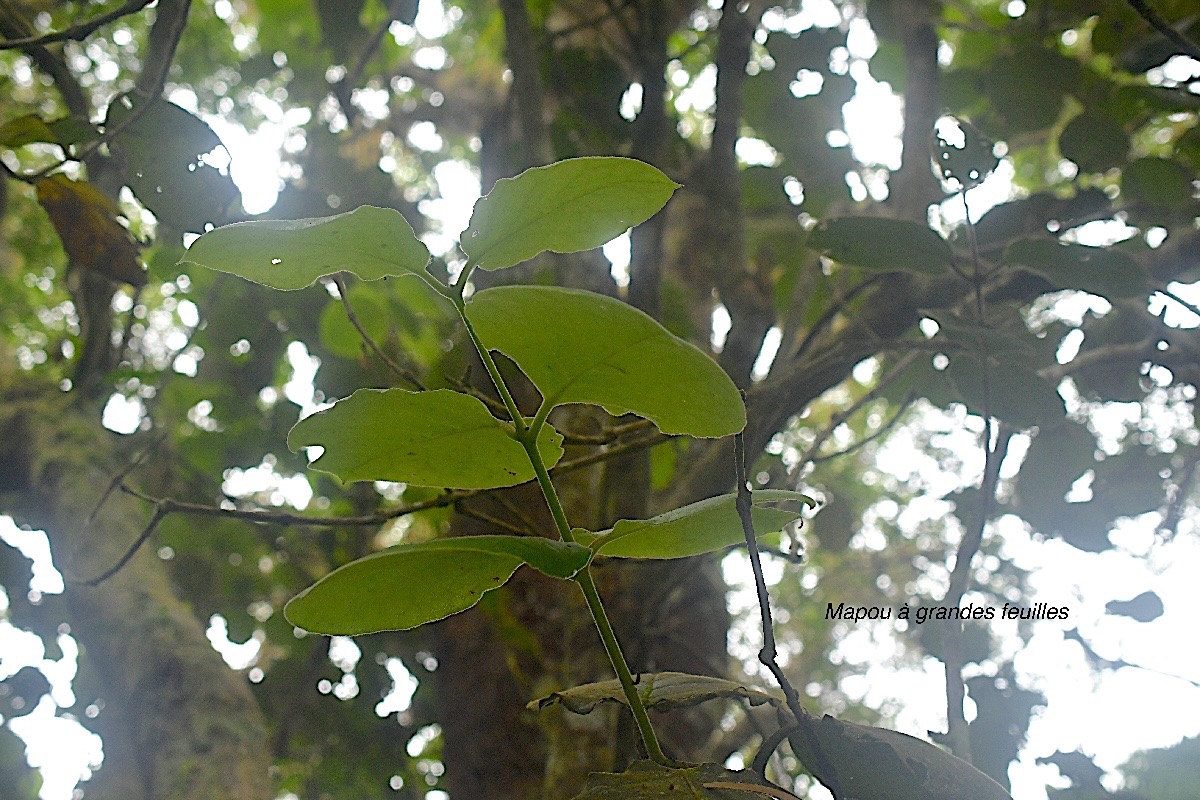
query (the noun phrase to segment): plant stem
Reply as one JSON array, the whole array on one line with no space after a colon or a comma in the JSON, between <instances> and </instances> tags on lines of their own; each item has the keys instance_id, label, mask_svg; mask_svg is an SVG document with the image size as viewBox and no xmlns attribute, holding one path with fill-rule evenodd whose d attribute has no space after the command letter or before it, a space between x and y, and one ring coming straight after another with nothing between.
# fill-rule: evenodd
<instances>
[{"instance_id":1,"label":"plant stem","mask_svg":"<svg viewBox=\"0 0 1200 800\"><path fill-rule=\"evenodd\" d=\"M659 764L670 767L677 765L662 752L647 711L636 688L633 677L625 660L594 583L588 565L574 579L581 589L612 665L634 718L649 758Z\"/></svg>"},{"instance_id":2,"label":"plant stem","mask_svg":"<svg viewBox=\"0 0 1200 800\"><path fill-rule=\"evenodd\" d=\"M466 315L466 301L460 295L452 298L470 338L513 421L516 440L522 445L533 468L541 491L553 518L560 537L564 542L573 542L574 538L562 505L537 446L537 439L548 415L551 403L544 402L531 423L527 424L520 412L489 351L480 339ZM674 762L663 753L647 711L636 688L633 678L590 572L590 564L582 569L573 579L580 588L611 664L617 676L627 703L633 715L648 756L654 761L665 766L675 766Z\"/></svg>"},{"instance_id":3,"label":"plant stem","mask_svg":"<svg viewBox=\"0 0 1200 800\"><path fill-rule=\"evenodd\" d=\"M528 429L522 416L488 349L482 343L466 314L465 305L465 300L461 296L452 298L470 339L482 361L511 418L517 434L517 440L521 442ZM532 452L536 453L536 446Z\"/></svg>"}]
</instances>

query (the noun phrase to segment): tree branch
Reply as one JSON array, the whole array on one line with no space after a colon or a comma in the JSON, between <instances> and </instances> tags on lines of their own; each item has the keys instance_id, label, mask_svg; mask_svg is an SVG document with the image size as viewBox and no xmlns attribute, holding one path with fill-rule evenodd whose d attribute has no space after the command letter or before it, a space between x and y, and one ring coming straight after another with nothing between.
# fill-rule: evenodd
<instances>
[{"instance_id":1,"label":"tree branch","mask_svg":"<svg viewBox=\"0 0 1200 800\"><path fill-rule=\"evenodd\" d=\"M155 0L129 0L123 5L86 22L76 24L64 30L35 36L28 36L14 39L0 40L0 50L27 49L54 43L72 41L81 41L105 25L122 17L134 14L151 4Z\"/></svg>"},{"instance_id":2,"label":"tree branch","mask_svg":"<svg viewBox=\"0 0 1200 800\"><path fill-rule=\"evenodd\" d=\"M1152 8L1143 0L1127 0L1128 3L1144 21L1181 49L1183 53L1196 60L1200 60L1200 46L1171 26L1156 10Z\"/></svg>"}]
</instances>

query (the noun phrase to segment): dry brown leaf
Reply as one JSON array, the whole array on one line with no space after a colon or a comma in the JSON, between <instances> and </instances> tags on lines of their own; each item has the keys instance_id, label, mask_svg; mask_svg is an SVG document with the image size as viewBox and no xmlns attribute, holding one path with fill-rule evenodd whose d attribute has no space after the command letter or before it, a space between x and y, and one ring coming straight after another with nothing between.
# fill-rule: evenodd
<instances>
[{"instance_id":1,"label":"dry brown leaf","mask_svg":"<svg viewBox=\"0 0 1200 800\"><path fill-rule=\"evenodd\" d=\"M94 186L84 181L75 181L62 174L54 174L38 181L36 185L38 201L47 212L71 262L80 267L137 287L144 285L148 278L139 256L139 245L116 219L118 209L111 199Z\"/></svg>"}]
</instances>

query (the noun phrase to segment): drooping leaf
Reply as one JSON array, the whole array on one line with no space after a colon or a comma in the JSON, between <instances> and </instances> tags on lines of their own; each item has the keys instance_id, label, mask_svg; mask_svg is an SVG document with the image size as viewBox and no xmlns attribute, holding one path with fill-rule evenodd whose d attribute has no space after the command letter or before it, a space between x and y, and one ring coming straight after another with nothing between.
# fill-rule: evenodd
<instances>
[{"instance_id":1,"label":"drooping leaf","mask_svg":"<svg viewBox=\"0 0 1200 800\"><path fill-rule=\"evenodd\" d=\"M1024 267L1040 274L1064 289L1078 289L1111 298L1132 297L1147 294L1147 274L1136 260L1125 254L1110 248L1100 248L1071 243L1061 243L1048 237L1024 238L1014 243L1005 252L1005 262L1011 265Z\"/></svg>"},{"instance_id":2,"label":"drooping leaf","mask_svg":"<svg viewBox=\"0 0 1200 800\"><path fill-rule=\"evenodd\" d=\"M653 421L663 432L715 438L737 432L745 426L745 410L736 386L718 365L692 345L676 337L644 313L620 301L592 293L555 287L508 286L489 289L476 294L467 306L467 314L485 345L512 358L551 405L586 403L600 405L613 415L633 413Z\"/></svg>"},{"instance_id":3,"label":"drooping leaf","mask_svg":"<svg viewBox=\"0 0 1200 800\"><path fill-rule=\"evenodd\" d=\"M504 584L521 565L528 564L554 577L569 578L586 564L591 552L579 545L537 537L489 535L449 538L414 544L400 545L353 562L333 571L290 601L284 609L289 622L305 630L332 635L355 635L389 630L407 630L473 607L483 594Z\"/></svg>"},{"instance_id":4,"label":"drooping leaf","mask_svg":"<svg viewBox=\"0 0 1200 800\"><path fill-rule=\"evenodd\" d=\"M692 706L716 698L745 699L753 706L769 703L782 707L784 703L781 691L769 692L722 678L667 671L639 675L638 693L645 707L663 710ZM527 707L536 711L558 704L577 714L588 714L598 705L605 702L627 703L619 680L612 679L604 681L586 684L555 692L530 702Z\"/></svg>"},{"instance_id":5,"label":"drooping leaf","mask_svg":"<svg viewBox=\"0 0 1200 800\"><path fill-rule=\"evenodd\" d=\"M116 220L118 209L111 199L90 183L72 180L61 174L54 174L37 181L36 188L38 201L47 212L69 258L77 266L135 286L145 285L147 277L139 255L139 248L127 229Z\"/></svg>"},{"instance_id":6,"label":"drooping leaf","mask_svg":"<svg viewBox=\"0 0 1200 800\"><path fill-rule=\"evenodd\" d=\"M888 729L857 724L826 715L819 719L808 717L802 721L808 733L798 732L788 737L792 747L803 764L827 787L840 792L839 796L859 800L1011 800L1010 796L1000 785L968 763L925 741Z\"/></svg>"},{"instance_id":7,"label":"drooping leaf","mask_svg":"<svg viewBox=\"0 0 1200 800\"><path fill-rule=\"evenodd\" d=\"M826 220L809 237L809 246L822 251L836 261L870 270L893 271L909 271L935 275L947 273L953 263L953 252L944 239L926 226L905 220L871 217L845 217Z\"/></svg>"},{"instance_id":8,"label":"drooping leaf","mask_svg":"<svg viewBox=\"0 0 1200 800\"><path fill-rule=\"evenodd\" d=\"M613 157L589 157L561 161L547 166L533 168L513 178L498 180L491 192L476 203L467 229L462 236L461 247L478 266L491 270L515 265L547 250L564 253L586 250L600 246L654 215L662 208L678 186L653 166L632 159Z\"/></svg>"},{"instance_id":9,"label":"drooping leaf","mask_svg":"<svg viewBox=\"0 0 1200 800\"><path fill-rule=\"evenodd\" d=\"M1164 614L1164 606L1159 596L1154 591L1146 591L1129 600L1123 601L1111 601L1106 604L1106 612L1113 615L1125 616L1140 622L1150 622Z\"/></svg>"},{"instance_id":10,"label":"drooping leaf","mask_svg":"<svg viewBox=\"0 0 1200 800\"><path fill-rule=\"evenodd\" d=\"M110 106L105 124L107 134L116 133L113 144L121 153L127 168L126 181L136 197L162 221L180 231L203 232L207 225L219 225L229 219L230 207L240 195L227 170L219 168L205 157L224 145L208 124L179 106L164 100L154 100L144 108L131 102L131 94L118 97Z\"/></svg>"},{"instance_id":11,"label":"drooping leaf","mask_svg":"<svg viewBox=\"0 0 1200 800\"><path fill-rule=\"evenodd\" d=\"M424 271L430 254L400 213L392 209L363 206L352 211L328 217L294 220L260 220L233 224L202 234L187 251L180 263L192 263L229 273L278 289L291 290L307 287L323 276L346 270L367 281L413 273L427 280L434 280Z\"/></svg>"},{"instance_id":12,"label":"drooping leaf","mask_svg":"<svg viewBox=\"0 0 1200 800\"><path fill-rule=\"evenodd\" d=\"M525 450L512 438L511 427L493 417L482 402L473 397L445 389L417 393L399 389L361 389L329 408L303 419L292 428L287 441L293 452L312 445L324 447L324 452L311 466L336 475L341 481L378 480L399 481L422 486L457 488L492 488L516 485L535 478ZM562 456L561 436L547 424L539 437L539 451L548 468Z\"/></svg>"},{"instance_id":13,"label":"drooping leaf","mask_svg":"<svg viewBox=\"0 0 1200 800\"><path fill-rule=\"evenodd\" d=\"M629 558L666 559L680 558L714 551L743 541L744 535L735 506L736 494L726 494L678 508L647 520L621 520L589 542L598 555ZM797 512L771 507L764 504L786 501L796 501L811 506L816 506L812 499L800 493L782 490L759 490L753 492L752 518L756 534L760 536L778 531L801 515Z\"/></svg>"}]
</instances>

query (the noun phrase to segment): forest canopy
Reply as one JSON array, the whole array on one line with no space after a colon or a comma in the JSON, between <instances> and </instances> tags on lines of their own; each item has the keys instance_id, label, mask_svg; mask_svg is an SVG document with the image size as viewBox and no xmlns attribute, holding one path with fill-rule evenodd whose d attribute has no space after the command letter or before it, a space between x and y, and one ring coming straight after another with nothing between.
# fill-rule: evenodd
<instances>
[{"instance_id":1,"label":"forest canopy","mask_svg":"<svg viewBox=\"0 0 1200 800\"><path fill-rule=\"evenodd\" d=\"M1196 795L1191 763L1200 675L1162 645L1190 628L1187 573L1198 564L1196 390L1200 366L1200 18L1189 0L808 0L790 3L665 0L304 0L0 0L0 796L70 797L81 757L83 797L153 800L386 797L476 799L654 796L681 781L697 796L924 797L1170 798ZM760 550L778 657L759 661L770 633L750 567Z\"/></svg>"}]
</instances>

